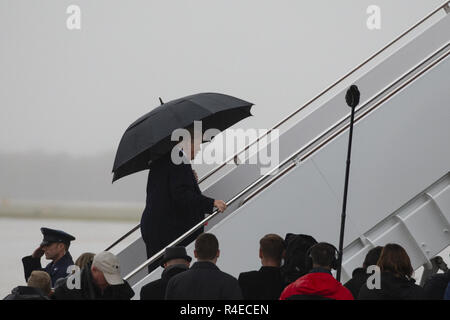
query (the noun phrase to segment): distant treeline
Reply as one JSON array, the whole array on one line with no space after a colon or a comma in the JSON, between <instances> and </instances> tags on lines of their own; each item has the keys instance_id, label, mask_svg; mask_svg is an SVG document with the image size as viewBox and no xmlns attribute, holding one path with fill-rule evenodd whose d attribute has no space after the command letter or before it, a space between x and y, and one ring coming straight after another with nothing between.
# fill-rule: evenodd
<instances>
[{"instance_id":1,"label":"distant treeline","mask_svg":"<svg viewBox=\"0 0 450 320\"><path fill-rule=\"evenodd\" d=\"M114 153L105 153L95 156L75 157L65 154L48 154L40 152L16 153L0 153L0 199L10 199L75 201L136 202L145 201L147 171L135 174L117 181L113 185L111 171L114 159Z\"/></svg>"}]
</instances>

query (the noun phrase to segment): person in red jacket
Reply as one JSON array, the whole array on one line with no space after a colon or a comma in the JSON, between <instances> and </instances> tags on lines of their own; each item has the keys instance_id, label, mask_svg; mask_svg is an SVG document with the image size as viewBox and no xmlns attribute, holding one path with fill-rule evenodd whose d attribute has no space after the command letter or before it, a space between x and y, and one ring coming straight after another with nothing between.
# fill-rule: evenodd
<instances>
[{"instance_id":1,"label":"person in red jacket","mask_svg":"<svg viewBox=\"0 0 450 320\"><path fill-rule=\"evenodd\" d=\"M331 273L331 269L336 269L337 265L337 249L331 244L322 242L317 244L310 248L308 255L307 253L308 258L312 259L312 268L309 273L301 277L286 287L283 291L280 297L280 300L320 300L324 299L341 300L354 300L354 298L350 291L334 278Z\"/></svg>"}]
</instances>

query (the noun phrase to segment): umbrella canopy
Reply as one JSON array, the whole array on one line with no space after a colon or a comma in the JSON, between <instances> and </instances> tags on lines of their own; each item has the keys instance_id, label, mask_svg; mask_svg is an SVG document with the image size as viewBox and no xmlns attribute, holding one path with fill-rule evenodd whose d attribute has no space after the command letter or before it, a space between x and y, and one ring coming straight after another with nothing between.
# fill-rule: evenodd
<instances>
[{"instance_id":1,"label":"umbrella canopy","mask_svg":"<svg viewBox=\"0 0 450 320\"><path fill-rule=\"evenodd\" d=\"M171 140L172 132L179 128L186 128L190 126L196 121L202 121L202 132L212 128L222 131L243 119L251 115L250 110L253 104L249 102L228 95L216 93L199 93L164 103L141 117L131 124L124 133L118 147L113 167L113 182L127 175L144 170L149 168L151 162L170 152L178 142Z\"/></svg>"}]
</instances>

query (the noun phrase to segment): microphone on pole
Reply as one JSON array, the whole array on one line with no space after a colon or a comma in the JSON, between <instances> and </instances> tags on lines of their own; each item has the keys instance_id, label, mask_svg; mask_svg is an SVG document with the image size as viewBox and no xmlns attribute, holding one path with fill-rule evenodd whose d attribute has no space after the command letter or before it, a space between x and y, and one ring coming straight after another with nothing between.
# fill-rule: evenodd
<instances>
[{"instance_id":1,"label":"microphone on pole","mask_svg":"<svg viewBox=\"0 0 450 320\"><path fill-rule=\"evenodd\" d=\"M341 223L339 241L339 250L337 271L336 278L340 282L342 266L343 248L345 229L346 210L347 204L348 189L350 168L351 151L353 134L354 117L355 111L355 107L359 104L360 98L360 93L358 87L355 85L351 85L349 89L347 90L345 98L348 106L351 107L351 113L349 134L349 138L347 155L346 168L344 188L343 203L341 218Z\"/></svg>"}]
</instances>

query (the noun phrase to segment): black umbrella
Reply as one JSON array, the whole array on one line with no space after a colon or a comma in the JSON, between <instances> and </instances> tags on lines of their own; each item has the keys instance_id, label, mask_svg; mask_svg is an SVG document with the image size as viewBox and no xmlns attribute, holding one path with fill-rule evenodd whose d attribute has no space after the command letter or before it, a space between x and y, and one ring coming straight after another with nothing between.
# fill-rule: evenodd
<instances>
[{"instance_id":1,"label":"black umbrella","mask_svg":"<svg viewBox=\"0 0 450 320\"><path fill-rule=\"evenodd\" d=\"M202 132L212 128L222 131L243 119L251 115L250 110L253 104L249 102L224 94L214 93L199 93L165 103L142 116L129 126L122 137L116 155L113 168L113 182L123 177L149 168L151 162L171 151L178 141L171 141L172 132L179 128L186 128L192 125L194 121L202 121Z\"/></svg>"}]
</instances>

